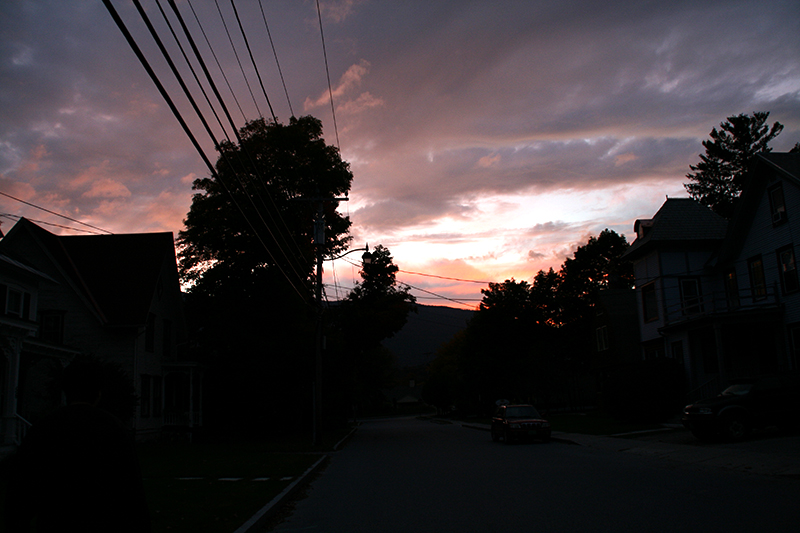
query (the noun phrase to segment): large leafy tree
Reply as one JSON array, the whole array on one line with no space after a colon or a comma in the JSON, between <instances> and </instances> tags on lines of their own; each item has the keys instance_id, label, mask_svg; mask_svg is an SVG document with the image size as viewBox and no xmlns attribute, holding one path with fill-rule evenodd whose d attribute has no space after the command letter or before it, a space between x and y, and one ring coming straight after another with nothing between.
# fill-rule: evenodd
<instances>
[{"instance_id":1,"label":"large leafy tree","mask_svg":"<svg viewBox=\"0 0 800 533\"><path fill-rule=\"evenodd\" d=\"M183 228L178 237L180 269L183 281L192 284L187 296L187 311L193 331L192 358L206 362L207 423L230 430L274 428L273 418L291 407L299 415L292 420L301 425L309 422L300 418L311 412L308 388L313 372L315 317L310 283L314 262L314 222L319 198L341 197L348 192L353 176L336 148L325 144L319 119L303 116L284 124L260 119L247 123L239 132L239 143L222 143L214 175L194 181L195 194ZM325 232L324 254L335 253L347 244L350 220L336 212L336 202L324 202Z\"/></svg>"},{"instance_id":2,"label":"large leafy tree","mask_svg":"<svg viewBox=\"0 0 800 533\"><path fill-rule=\"evenodd\" d=\"M342 160L336 147L327 145L322 137L322 124L317 118L308 116L291 119L288 125L260 119L249 122L240 130L238 143L224 142L219 149L220 155L215 165L216 175L196 180L192 186L196 191L182 231L178 235L180 269L183 280L201 285L204 280L213 291L231 277L248 276L260 270L277 268L294 284L301 284L310 278L314 262L314 222L318 203L315 199L339 197L348 193L352 180L349 165ZM325 235L324 254L340 252L347 245L350 220L336 211L336 202L324 202Z\"/></svg>"},{"instance_id":3,"label":"large leafy tree","mask_svg":"<svg viewBox=\"0 0 800 533\"><path fill-rule=\"evenodd\" d=\"M622 256L629 246L625 237L609 229L605 229L596 237L590 237L585 245L578 247L571 258L567 258L563 264L560 272L561 284L558 291L562 306L562 324L589 317L591 308L595 306L599 290L608 288L632 287L634 278L631 263L623 260Z\"/></svg>"},{"instance_id":4,"label":"large leafy tree","mask_svg":"<svg viewBox=\"0 0 800 533\"><path fill-rule=\"evenodd\" d=\"M706 153L700 155L701 161L696 165L690 165L691 172L686 175L690 182L684 185L692 198L709 207L719 214L728 218L732 216L735 200L741 193L744 176L753 157L760 152L769 152L768 143L783 130L783 125L776 122L770 127L767 121L770 112L755 112L751 115L743 114L729 117L718 128L713 128L709 139L702 142Z\"/></svg>"}]
</instances>

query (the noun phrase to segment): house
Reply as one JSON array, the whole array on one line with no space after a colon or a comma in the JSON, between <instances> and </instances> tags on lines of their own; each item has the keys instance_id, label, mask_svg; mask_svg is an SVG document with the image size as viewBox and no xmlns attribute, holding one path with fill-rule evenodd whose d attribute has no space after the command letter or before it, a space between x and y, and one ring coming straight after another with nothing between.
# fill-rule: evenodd
<instances>
[{"instance_id":1,"label":"house","mask_svg":"<svg viewBox=\"0 0 800 533\"><path fill-rule=\"evenodd\" d=\"M54 235L23 217L0 241L0 270L6 290L5 312L2 323L3 375L3 418L18 420L24 425L35 421L61 403L60 394L54 393L53 381L59 370L80 353L117 363L133 381L139 404L132 422L137 438L145 439L157 436L165 425L193 426L202 423L201 374L198 365L181 359L180 347L185 344L186 330L183 303L177 272L173 237L171 233L157 233L69 236ZM19 440L19 431L5 438Z\"/></svg>"},{"instance_id":2,"label":"house","mask_svg":"<svg viewBox=\"0 0 800 533\"><path fill-rule=\"evenodd\" d=\"M796 371L798 367L797 351L800 347L800 289L795 260L795 242L800 243L800 154L764 153L756 157L733 218L728 221L691 199L668 199L651 220L637 220L634 227L637 237L625 256L634 263L642 358L672 357L682 364L691 398L718 393L732 378L774 372Z\"/></svg>"}]
</instances>

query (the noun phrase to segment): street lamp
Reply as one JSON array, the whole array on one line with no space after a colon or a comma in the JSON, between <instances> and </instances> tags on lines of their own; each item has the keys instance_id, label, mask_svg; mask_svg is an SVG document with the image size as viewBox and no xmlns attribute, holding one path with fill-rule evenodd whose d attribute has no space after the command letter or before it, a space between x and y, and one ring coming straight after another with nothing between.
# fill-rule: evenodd
<instances>
[{"instance_id":1,"label":"street lamp","mask_svg":"<svg viewBox=\"0 0 800 533\"><path fill-rule=\"evenodd\" d=\"M322 410L322 388L321 384L322 380L322 350L324 342L323 337L323 328L322 283L322 266L323 260L321 252L318 251L316 275L317 279L316 293L317 307L317 317L315 359L315 375L313 395L313 414L312 443L316 446L321 444ZM370 264L372 261L372 255L369 251L368 243L364 248L360 248L352 249L336 257L328 258L329 261L335 260L358 251L365 251L362 255L362 260L364 264ZM324 240L318 239L318 250L321 250L321 244Z\"/></svg>"},{"instance_id":2,"label":"street lamp","mask_svg":"<svg viewBox=\"0 0 800 533\"><path fill-rule=\"evenodd\" d=\"M371 264L372 260L372 255L369 251L369 247L367 242L364 248L357 248L349 250L343 254L338 256L327 259L329 261L337 260L350 254L358 251L362 251L366 252L362 255L362 260L363 264Z\"/></svg>"}]
</instances>

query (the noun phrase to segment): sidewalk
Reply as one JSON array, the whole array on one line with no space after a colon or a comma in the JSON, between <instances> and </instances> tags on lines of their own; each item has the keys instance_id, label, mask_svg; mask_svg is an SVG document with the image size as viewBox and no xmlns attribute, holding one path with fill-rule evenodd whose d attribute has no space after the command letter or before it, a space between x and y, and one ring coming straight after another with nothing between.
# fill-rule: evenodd
<instances>
[{"instance_id":1,"label":"sidewalk","mask_svg":"<svg viewBox=\"0 0 800 533\"><path fill-rule=\"evenodd\" d=\"M713 468L720 468L744 472L758 475L781 476L800 478L800 445L796 454L760 452L723 444L691 445L633 438L633 434L609 436L599 436L571 433L553 432L552 441L612 451L659 458L660 459ZM491 430L489 425L464 423L462 427L487 431ZM655 432L642 432L651 435ZM793 438L800 440L800 437L788 437Z\"/></svg>"}]
</instances>

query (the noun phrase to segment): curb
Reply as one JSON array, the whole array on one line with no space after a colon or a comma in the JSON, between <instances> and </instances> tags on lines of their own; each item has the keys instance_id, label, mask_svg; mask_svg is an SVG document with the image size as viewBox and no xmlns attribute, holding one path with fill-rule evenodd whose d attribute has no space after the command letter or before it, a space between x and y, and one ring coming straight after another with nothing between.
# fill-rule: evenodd
<instances>
[{"instance_id":1,"label":"curb","mask_svg":"<svg viewBox=\"0 0 800 533\"><path fill-rule=\"evenodd\" d=\"M285 488L281 493L276 496L233 533L247 533L261 526L278 511L282 504L289 500L296 492L307 484L315 473L319 471L330 458L329 454L325 453L321 458L310 467L300 476ZM333 450L338 451L347 440L357 431L357 427L351 430L347 435L334 445Z\"/></svg>"},{"instance_id":2,"label":"curb","mask_svg":"<svg viewBox=\"0 0 800 533\"><path fill-rule=\"evenodd\" d=\"M283 503L296 493L299 489L303 487L312 474L318 471L329 458L329 455L325 454L299 477L288 486L280 494L276 496L233 533L246 533L261 525L275 513L282 503Z\"/></svg>"}]
</instances>

